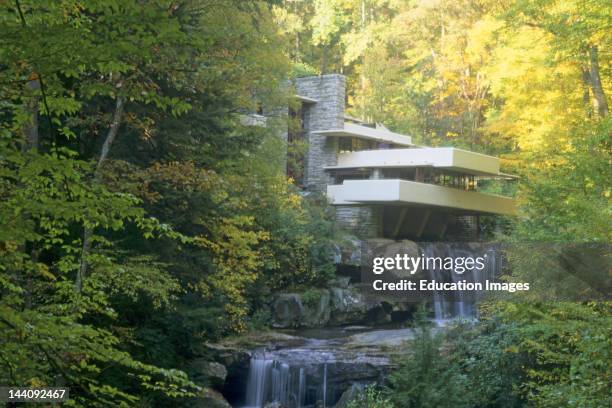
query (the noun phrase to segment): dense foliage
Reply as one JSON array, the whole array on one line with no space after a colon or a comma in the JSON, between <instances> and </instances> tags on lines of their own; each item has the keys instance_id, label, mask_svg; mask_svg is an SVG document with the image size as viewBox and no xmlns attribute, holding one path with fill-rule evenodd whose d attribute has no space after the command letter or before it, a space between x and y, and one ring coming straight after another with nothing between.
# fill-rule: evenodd
<instances>
[{"instance_id":1,"label":"dense foliage","mask_svg":"<svg viewBox=\"0 0 612 408\"><path fill-rule=\"evenodd\" d=\"M244 329L248 316L272 290L294 285L322 285L331 271L325 241L332 231L323 207L304 202L284 175L284 146L278 136L287 99L284 85L290 65L284 55L283 37L276 32L268 4L255 1L133 1L19 1L3 4L0 14L0 285L0 383L27 386L70 385L70 404L81 406L131 405L177 405L176 397L190 397L200 392L184 372L188 360L205 354L204 341ZM262 105L280 114L270 116L267 128L243 125L241 113L254 112Z\"/></svg>"},{"instance_id":2,"label":"dense foliage","mask_svg":"<svg viewBox=\"0 0 612 408\"><path fill-rule=\"evenodd\" d=\"M612 401L610 393L609 363L611 359L612 344L610 339L612 324L610 305L594 303L582 304L557 302L553 304L496 304L491 306L478 324L465 323L457 325L444 333L433 334L430 328L422 325L416 339L410 342L409 354L400 361L398 369L391 375L389 391L394 407L518 407L525 406L548 407L608 407Z\"/></svg>"},{"instance_id":3,"label":"dense foliage","mask_svg":"<svg viewBox=\"0 0 612 408\"><path fill-rule=\"evenodd\" d=\"M442 337L434 334L422 315L418 322L418 331L415 339L410 342L410 351L399 362L399 367L390 376L390 386L393 391L392 395L394 406L405 408L420 407L469 407L469 397L465 390L468 385L467 378L461 374L457 366L452 364L442 353Z\"/></svg>"}]
</instances>

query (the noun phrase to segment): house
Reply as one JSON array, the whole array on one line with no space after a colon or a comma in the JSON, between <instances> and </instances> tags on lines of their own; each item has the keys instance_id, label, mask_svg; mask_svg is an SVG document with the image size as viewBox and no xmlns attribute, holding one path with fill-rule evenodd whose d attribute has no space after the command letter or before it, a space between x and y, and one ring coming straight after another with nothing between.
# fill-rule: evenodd
<instances>
[{"instance_id":1,"label":"house","mask_svg":"<svg viewBox=\"0 0 612 408\"><path fill-rule=\"evenodd\" d=\"M380 125L365 123L345 115L345 76L334 74L300 78L294 81L298 108L290 109L290 115L299 122L298 129L288 131L288 141L304 140L308 150L300 157L293 157L293 162L304 168L296 177L296 183L302 186L306 192L324 192L335 208L337 221L340 226L361 238L373 238L377 237L439 240L462 234L472 238L478 234L480 215L515 215L515 201L510 198L478 191L478 180L490 178L511 178L500 172L500 158L451 147L430 147L416 146L410 137L392 132Z\"/></svg>"}]
</instances>

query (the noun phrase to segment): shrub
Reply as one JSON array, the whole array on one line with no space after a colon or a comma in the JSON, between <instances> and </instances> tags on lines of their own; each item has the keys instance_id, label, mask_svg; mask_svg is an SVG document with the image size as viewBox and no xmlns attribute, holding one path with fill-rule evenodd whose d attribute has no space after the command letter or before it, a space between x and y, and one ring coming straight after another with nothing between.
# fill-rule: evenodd
<instances>
[{"instance_id":1,"label":"shrub","mask_svg":"<svg viewBox=\"0 0 612 408\"><path fill-rule=\"evenodd\" d=\"M353 399L346 405L346 408L394 408L394 406L390 399L379 389L373 385L369 385Z\"/></svg>"},{"instance_id":2,"label":"shrub","mask_svg":"<svg viewBox=\"0 0 612 408\"><path fill-rule=\"evenodd\" d=\"M322 294L320 289L312 288L310 288L303 292L301 296L302 302L304 306L312 307L316 307L319 302L321 298Z\"/></svg>"},{"instance_id":3,"label":"shrub","mask_svg":"<svg viewBox=\"0 0 612 408\"><path fill-rule=\"evenodd\" d=\"M390 375L391 401L399 408L457 408L470 406L469 397L466 392L468 388L468 378L462 374L457 365L451 363L442 352L443 338L441 334L433 333L429 324L424 318L423 311L417 317L416 337L409 343L410 351L398 361L398 369Z\"/></svg>"}]
</instances>

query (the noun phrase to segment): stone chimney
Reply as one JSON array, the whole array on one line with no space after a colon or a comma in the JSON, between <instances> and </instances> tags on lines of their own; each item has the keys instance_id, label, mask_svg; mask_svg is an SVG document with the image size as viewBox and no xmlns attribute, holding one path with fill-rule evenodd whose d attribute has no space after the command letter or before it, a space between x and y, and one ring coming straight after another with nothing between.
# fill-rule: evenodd
<instances>
[{"instance_id":1,"label":"stone chimney","mask_svg":"<svg viewBox=\"0 0 612 408\"><path fill-rule=\"evenodd\" d=\"M309 145L306 162L304 185L308 191L325 192L327 186L330 182L330 176L324 171L324 166L335 165L337 162L338 138L331 138L311 132L317 131L343 128L344 120L346 81L344 75L334 74L300 78L295 79L296 94L313 100L313 102L303 102L305 136Z\"/></svg>"}]
</instances>

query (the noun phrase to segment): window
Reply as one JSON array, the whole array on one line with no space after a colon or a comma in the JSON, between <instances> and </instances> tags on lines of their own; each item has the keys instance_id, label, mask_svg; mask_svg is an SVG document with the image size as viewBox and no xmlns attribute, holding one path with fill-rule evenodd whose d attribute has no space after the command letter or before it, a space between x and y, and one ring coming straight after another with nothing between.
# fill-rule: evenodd
<instances>
[{"instance_id":1,"label":"window","mask_svg":"<svg viewBox=\"0 0 612 408\"><path fill-rule=\"evenodd\" d=\"M378 145L375 141L368 140L360 138L352 137L340 137L339 140L338 150L340 153L345 152L350 152L376 149Z\"/></svg>"},{"instance_id":2,"label":"window","mask_svg":"<svg viewBox=\"0 0 612 408\"><path fill-rule=\"evenodd\" d=\"M288 114L287 156L287 164L286 170L287 176L292 178L297 186L304 188L305 159L307 151L307 141L305 135L305 111L306 109L302 103L299 103L297 107L290 107Z\"/></svg>"}]
</instances>

